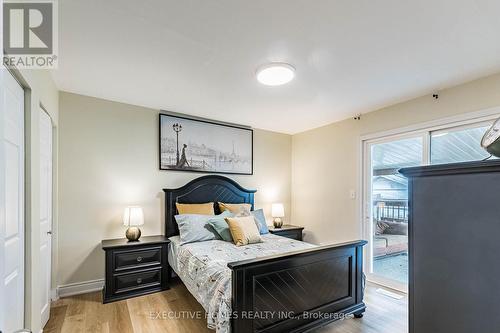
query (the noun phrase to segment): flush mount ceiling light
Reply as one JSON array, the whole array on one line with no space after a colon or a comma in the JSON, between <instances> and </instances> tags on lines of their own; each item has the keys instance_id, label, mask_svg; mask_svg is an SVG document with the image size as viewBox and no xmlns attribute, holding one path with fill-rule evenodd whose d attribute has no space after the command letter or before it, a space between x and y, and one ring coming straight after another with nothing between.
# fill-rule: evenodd
<instances>
[{"instance_id":1,"label":"flush mount ceiling light","mask_svg":"<svg viewBox=\"0 0 500 333\"><path fill-rule=\"evenodd\" d=\"M289 82L294 78L295 74L295 69L292 65L285 63L271 63L258 67L256 74L257 80L264 85L273 86L283 85Z\"/></svg>"}]
</instances>

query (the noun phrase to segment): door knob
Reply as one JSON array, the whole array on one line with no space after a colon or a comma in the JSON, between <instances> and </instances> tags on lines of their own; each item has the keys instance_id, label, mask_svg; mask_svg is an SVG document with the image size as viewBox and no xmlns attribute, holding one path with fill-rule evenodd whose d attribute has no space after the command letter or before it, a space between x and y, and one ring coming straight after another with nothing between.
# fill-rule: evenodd
<instances>
[{"instance_id":1,"label":"door knob","mask_svg":"<svg viewBox=\"0 0 500 333\"><path fill-rule=\"evenodd\" d=\"M49 235L52 235L52 231L47 231L48 236Z\"/></svg>"}]
</instances>

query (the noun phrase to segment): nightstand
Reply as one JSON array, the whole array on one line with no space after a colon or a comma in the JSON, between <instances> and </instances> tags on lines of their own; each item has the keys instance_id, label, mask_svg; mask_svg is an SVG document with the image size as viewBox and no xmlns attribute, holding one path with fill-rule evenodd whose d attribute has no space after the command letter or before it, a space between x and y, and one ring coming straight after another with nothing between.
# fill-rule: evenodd
<instances>
[{"instance_id":1,"label":"nightstand","mask_svg":"<svg viewBox=\"0 0 500 333\"><path fill-rule=\"evenodd\" d=\"M145 236L136 241L129 241L125 239L102 240L102 248L105 252L105 285L103 291L103 303L115 301L169 289L169 277L170 275L167 257L168 245L171 242L165 236Z\"/></svg>"},{"instance_id":2,"label":"nightstand","mask_svg":"<svg viewBox=\"0 0 500 333\"><path fill-rule=\"evenodd\" d=\"M293 239L297 240L302 241L302 234L304 227L297 226L291 225L283 225L281 228L269 227L269 232L273 234Z\"/></svg>"}]
</instances>

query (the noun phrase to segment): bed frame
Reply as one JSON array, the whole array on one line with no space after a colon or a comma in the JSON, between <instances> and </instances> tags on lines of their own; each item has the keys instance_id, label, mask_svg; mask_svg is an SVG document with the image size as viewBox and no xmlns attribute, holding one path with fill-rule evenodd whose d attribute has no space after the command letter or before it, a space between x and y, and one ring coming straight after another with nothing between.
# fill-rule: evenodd
<instances>
[{"instance_id":1,"label":"bed frame","mask_svg":"<svg viewBox=\"0 0 500 333\"><path fill-rule=\"evenodd\" d=\"M366 307L363 301L364 280L363 267L363 246L368 242L360 240L346 243L325 246L250 260L229 263L228 267L232 270L232 305L233 315L231 321L232 333L267 332L304 332L344 318L348 315L353 315L358 318L362 317ZM209 202L248 203L254 206L254 190L247 190L231 179L216 174L198 178L177 189L165 189L165 230L167 237L180 234L174 217L177 213L175 203L204 203ZM218 204L214 208L218 214Z\"/></svg>"}]
</instances>

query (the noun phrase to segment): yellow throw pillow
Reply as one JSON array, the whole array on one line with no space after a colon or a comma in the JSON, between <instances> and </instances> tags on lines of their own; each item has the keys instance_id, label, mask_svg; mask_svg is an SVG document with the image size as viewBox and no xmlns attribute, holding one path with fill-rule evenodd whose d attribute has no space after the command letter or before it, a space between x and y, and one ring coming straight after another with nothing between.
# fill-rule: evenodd
<instances>
[{"instance_id":1,"label":"yellow throw pillow","mask_svg":"<svg viewBox=\"0 0 500 333\"><path fill-rule=\"evenodd\" d=\"M242 216L246 216L250 215L251 205L252 204L241 203L243 204L233 204L218 202L219 208L221 212L221 213L227 210L228 211L234 214L236 214Z\"/></svg>"},{"instance_id":2,"label":"yellow throw pillow","mask_svg":"<svg viewBox=\"0 0 500 333\"><path fill-rule=\"evenodd\" d=\"M178 214L189 214L210 215L215 215L214 210L214 204L215 203L211 202L210 203L194 204L188 204L176 203Z\"/></svg>"},{"instance_id":3,"label":"yellow throw pillow","mask_svg":"<svg viewBox=\"0 0 500 333\"><path fill-rule=\"evenodd\" d=\"M233 241L236 246L240 246L250 244L263 242L253 216L246 216L244 217L224 218L229 227Z\"/></svg>"}]
</instances>

